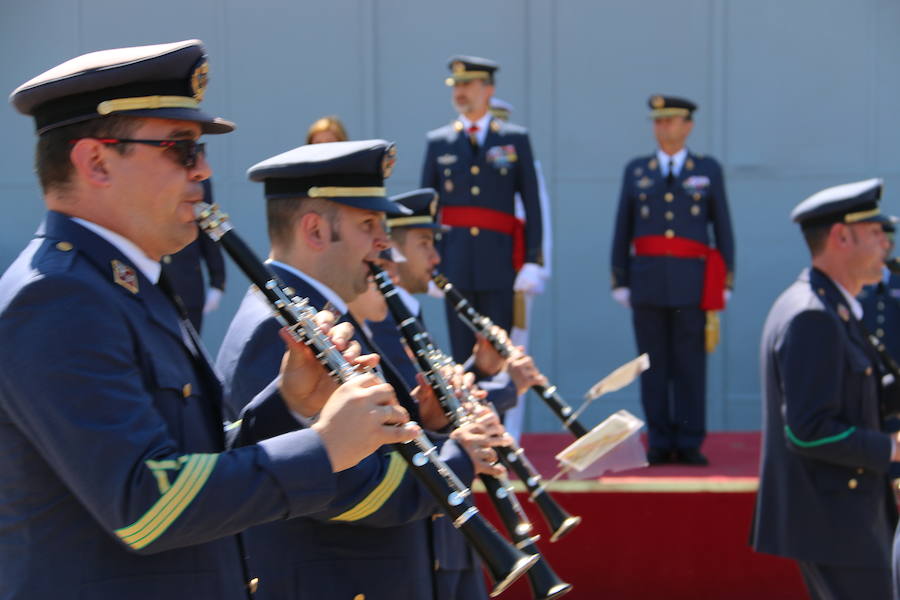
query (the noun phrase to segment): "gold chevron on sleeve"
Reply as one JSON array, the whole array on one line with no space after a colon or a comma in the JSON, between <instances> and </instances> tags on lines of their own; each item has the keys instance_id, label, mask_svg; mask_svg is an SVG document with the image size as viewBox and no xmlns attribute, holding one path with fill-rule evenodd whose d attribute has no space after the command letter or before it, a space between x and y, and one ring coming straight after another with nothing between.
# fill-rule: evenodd
<instances>
[{"instance_id":1,"label":"gold chevron on sleeve","mask_svg":"<svg viewBox=\"0 0 900 600\"><path fill-rule=\"evenodd\" d=\"M165 532L174 521L190 504L204 486L214 468L219 454L194 454L182 457L178 460L184 462L184 466L173 483L144 515L133 524L115 531L122 541L134 549L141 549L150 544Z\"/></svg>"},{"instance_id":2,"label":"gold chevron on sleeve","mask_svg":"<svg viewBox=\"0 0 900 600\"><path fill-rule=\"evenodd\" d=\"M391 452L389 464L383 479L360 503L341 514L331 518L332 521L358 521L376 512L382 506L398 487L404 475L406 468L406 463L397 452Z\"/></svg>"}]
</instances>

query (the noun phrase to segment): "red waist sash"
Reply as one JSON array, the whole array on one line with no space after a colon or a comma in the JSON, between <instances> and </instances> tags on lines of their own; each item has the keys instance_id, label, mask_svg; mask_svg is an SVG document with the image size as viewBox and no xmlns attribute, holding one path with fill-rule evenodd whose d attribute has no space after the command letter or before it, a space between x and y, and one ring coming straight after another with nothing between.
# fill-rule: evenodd
<instances>
[{"instance_id":1,"label":"red waist sash","mask_svg":"<svg viewBox=\"0 0 900 600\"><path fill-rule=\"evenodd\" d=\"M635 255L640 256L670 256L680 258L700 258L705 260L704 284L700 307L704 310L722 310L724 306L724 293L727 275L727 268L721 254L718 250L691 239L679 237L651 236L643 236L634 239Z\"/></svg>"},{"instance_id":2,"label":"red waist sash","mask_svg":"<svg viewBox=\"0 0 900 600\"><path fill-rule=\"evenodd\" d=\"M524 222L513 215L505 212L476 206L441 206L441 224L456 227L476 227L512 236L513 244L512 265L515 271L519 270L525 261L525 245Z\"/></svg>"}]
</instances>

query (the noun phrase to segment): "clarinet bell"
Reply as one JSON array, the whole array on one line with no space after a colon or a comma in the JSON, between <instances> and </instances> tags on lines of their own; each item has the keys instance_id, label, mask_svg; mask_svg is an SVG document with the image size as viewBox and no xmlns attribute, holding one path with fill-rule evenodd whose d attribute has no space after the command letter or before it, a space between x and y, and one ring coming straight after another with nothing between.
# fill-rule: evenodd
<instances>
[{"instance_id":1,"label":"clarinet bell","mask_svg":"<svg viewBox=\"0 0 900 600\"><path fill-rule=\"evenodd\" d=\"M476 550L493 582L493 588L489 595L494 598L499 595L537 563L541 557L537 554L528 554L519 549L503 537L483 518L470 519L458 528L466 537Z\"/></svg>"},{"instance_id":2,"label":"clarinet bell","mask_svg":"<svg viewBox=\"0 0 900 600\"><path fill-rule=\"evenodd\" d=\"M572 585L561 580L543 557L538 554L539 559L536 563L527 573L534 600L549 600L561 597L573 589ZM526 552L537 554L538 550L531 540L519 546Z\"/></svg>"},{"instance_id":3,"label":"clarinet bell","mask_svg":"<svg viewBox=\"0 0 900 600\"><path fill-rule=\"evenodd\" d=\"M579 524L582 520L580 516L573 516L567 513L553 498L549 493L542 489L538 493L532 496L532 500L537 506L552 532L550 542L555 542L562 538Z\"/></svg>"}]
</instances>

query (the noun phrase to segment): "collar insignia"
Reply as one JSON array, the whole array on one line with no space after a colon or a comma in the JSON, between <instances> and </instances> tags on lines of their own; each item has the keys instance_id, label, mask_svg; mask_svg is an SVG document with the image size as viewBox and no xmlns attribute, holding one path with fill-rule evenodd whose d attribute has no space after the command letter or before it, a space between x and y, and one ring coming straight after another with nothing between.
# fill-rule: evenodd
<instances>
[{"instance_id":1,"label":"collar insignia","mask_svg":"<svg viewBox=\"0 0 900 600\"><path fill-rule=\"evenodd\" d=\"M134 268L117 260L112 260L111 265L113 272L113 281L133 294L137 294L139 290L137 274Z\"/></svg>"},{"instance_id":2,"label":"collar insignia","mask_svg":"<svg viewBox=\"0 0 900 600\"><path fill-rule=\"evenodd\" d=\"M843 321L848 322L850 319L850 314L848 308L843 304L838 304L837 309L838 314Z\"/></svg>"}]
</instances>

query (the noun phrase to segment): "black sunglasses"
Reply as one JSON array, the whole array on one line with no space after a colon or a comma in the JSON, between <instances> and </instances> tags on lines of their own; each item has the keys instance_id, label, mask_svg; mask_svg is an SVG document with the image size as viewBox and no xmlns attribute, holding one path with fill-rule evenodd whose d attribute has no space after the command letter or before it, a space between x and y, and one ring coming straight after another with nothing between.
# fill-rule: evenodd
<instances>
[{"instance_id":1,"label":"black sunglasses","mask_svg":"<svg viewBox=\"0 0 900 600\"><path fill-rule=\"evenodd\" d=\"M131 143L136 143L165 148L167 152L173 156L176 162L189 169L196 166L198 156L205 155L205 143L201 143L191 139L169 140L153 140L131 139L109 138L95 138L98 142L109 145ZM73 144L79 140L69 140Z\"/></svg>"}]
</instances>

